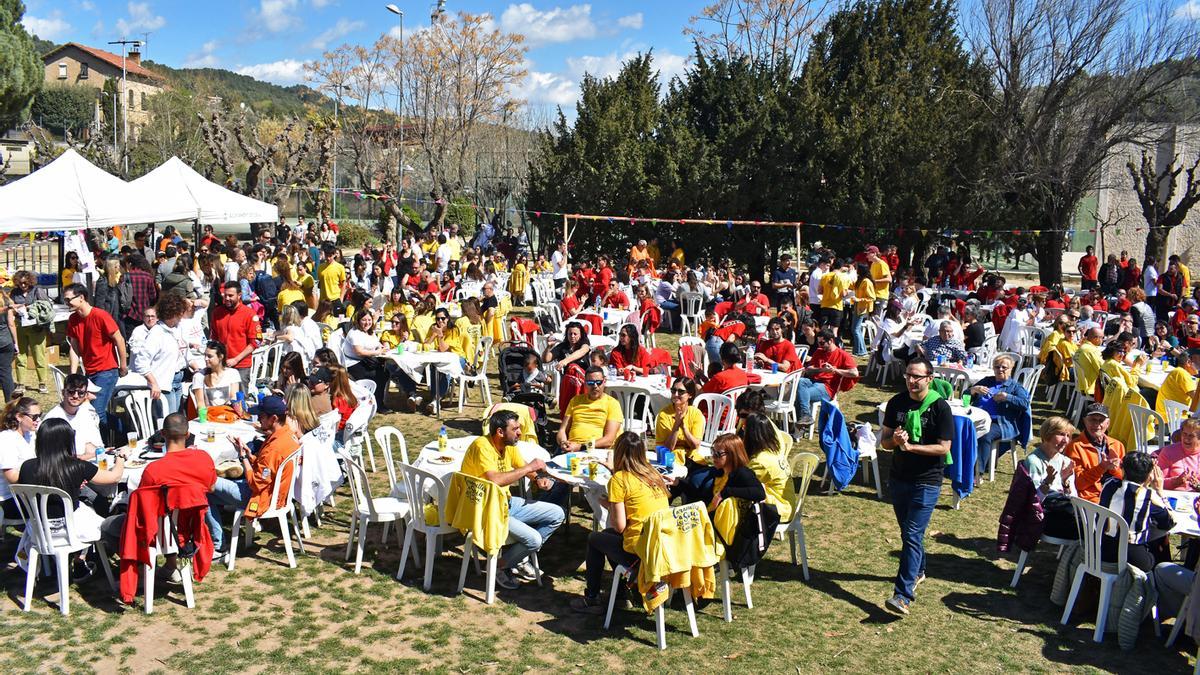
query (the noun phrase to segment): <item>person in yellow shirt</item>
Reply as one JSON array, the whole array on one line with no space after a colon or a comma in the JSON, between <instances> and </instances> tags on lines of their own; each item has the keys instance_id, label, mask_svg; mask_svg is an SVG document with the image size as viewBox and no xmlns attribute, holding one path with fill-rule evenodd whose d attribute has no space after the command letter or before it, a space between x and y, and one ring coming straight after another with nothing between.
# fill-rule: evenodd
<instances>
[{"instance_id":1,"label":"person in yellow shirt","mask_svg":"<svg viewBox=\"0 0 1200 675\"><path fill-rule=\"evenodd\" d=\"M305 301L311 309L316 309L318 302L315 280L310 271L310 267L308 262L299 262L295 267L293 277L304 296Z\"/></svg>"},{"instance_id":2,"label":"person in yellow shirt","mask_svg":"<svg viewBox=\"0 0 1200 675\"><path fill-rule=\"evenodd\" d=\"M1168 259L1168 263L1175 262L1183 280L1183 287L1185 292L1189 291L1191 287L1191 282L1190 271L1186 265L1182 261L1179 255L1173 254Z\"/></svg>"},{"instance_id":3,"label":"person in yellow shirt","mask_svg":"<svg viewBox=\"0 0 1200 675\"><path fill-rule=\"evenodd\" d=\"M318 274L321 299L333 301L340 300L344 297L347 281L346 268L335 259L335 246L328 242L322 247L322 259L323 263Z\"/></svg>"},{"instance_id":4,"label":"person in yellow shirt","mask_svg":"<svg viewBox=\"0 0 1200 675\"><path fill-rule=\"evenodd\" d=\"M691 403L700 390L693 378L681 377L674 380L671 387L671 402L657 416L655 426L655 444L666 447L675 452L677 462L684 463L689 462L704 463L698 452L704 431L705 419L703 413Z\"/></svg>"},{"instance_id":5,"label":"person in yellow shirt","mask_svg":"<svg viewBox=\"0 0 1200 675\"><path fill-rule=\"evenodd\" d=\"M399 345L412 339L411 337L406 318L402 313L397 313L393 315L391 322L391 327L380 335L380 342L390 350L395 350Z\"/></svg>"},{"instance_id":6,"label":"person in yellow shirt","mask_svg":"<svg viewBox=\"0 0 1200 675\"><path fill-rule=\"evenodd\" d=\"M1053 329L1042 342L1038 358L1039 363L1045 364L1050 353L1055 350L1057 343L1064 338L1067 331L1067 327L1072 324L1072 320L1065 314L1056 318L1053 324Z\"/></svg>"},{"instance_id":7,"label":"person in yellow shirt","mask_svg":"<svg viewBox=\"0 0 1200 675\"><path fill-rule=\"evenodd\" d=\"M591 365L586 371L584 380L586 391L570 400L564 412L562 423L557 434L557 441L563 452L580 452L588 442L595 441L595 448L611 448L624 421L620 405L616 399L606 393L604 369Z\"/></svg>"},{"instance_id":8,"label":"person in yellow shirt","mask_svg":"<svg viewBox=\"0 0 1200 675\"><path fill-rule=\"evenodd\" d=\"M766 495L766 501L777 509L781 522L790 522L792 513L791 500L795 493L786 458L779 447L775 428L766 416L756 412L747 415L741 433L749 459L748 466L763 485Z\"/></svg>"},{"instance_id":9,"label":"person in yellow shirt","mask_svg":"<svg viewBox=\"0 0 1200 675\"><path fill-rule=\"evenodd\" d=\"M402 314L407 321L411 322L415 315L414 309L405 296L403 287L394 285L389 294L389 298L383 308L383 317L385 321L391 321L396 314Z\"/></svg>"},{"instance_id":10,"label":"person in yellow shirt","mask_svg":"<svg viewBox=\"0 0 1200 675\"><path fill-rule=\"evenodd\" d=\"M1166 419L1166 401L1173 401L1188 406L1191 410L1195 393L1197 389L1197 375L1200 371L1200 350L1193 349L1177 360L1177 366L1169 372L1159 390L1155 406L1156 411Z\"/></svg>"},{"instance_id":11,"label":"person in yellow shirt","mask_svg":"<svg viewBox=\"0 0 1200 675\"><path fill-rule=\"evenodd\" d=\"M64 288L74 283L75 276L79 271L81 267L77 251L68 251L65 257L64 267L60 273L61 281L61 287Z\"/></svg>"},{"instance_id":12,"label":"person in yellow shirt","mask_svg":"<svg viewBox=\"0 0 1200 675\"><path fill-rule=\"evenodd\" d=\"M851 326L852 345L854 356L861 357L869 355L863 330L863 323L869 320L876 304L876 284L872 279L867 265L861 263L857 268L858 280L854 290L854 300L852 309Z\"/></svg>"},{"instance_id":13,"label":"person in yellow shirt","mask_svg":"<svg viewBox=\"0 0 1200 675\"><path fill-rule=\"evenodd\" d=\"M274 265L274 275L281 281L277 297L278 312L282 312L285 307L297 301L305 301L306 297L300 287L293 278L290 266L284 261L277 261Z\"/></svg>"},{"instance_id":14,"label":"person in yellow shirt","mask_svg":"<svg viewBox=\"0 0 1200 675\"><path fill-rule=\"evenodd\" d=\"M820 305L821 313L819 320L821 325L830 327L835 336L838 334L842 321L844 300L850 288L850 282L847 270L847 262L843 259L837 259L831 269L822 276L820 281L821 299Z\"/></svg>"},{"instance_id":15,"label":"person in yellow shirt","mask_svg":"<svg viewBox=\"0 0 1200 675\"><path fill-rule=\"evenodd\" d=\"M490 481L501 488L509 500L508 526L510 543L501 550L496 581L503 588L516 589L519 581L536 581L536 573L527 560L528 555L541 549L545 541L564 522L565 513L562 507L549 501L531 501L511 495L509 486L525 478L532 478L546 497L560 496L560 492L568 495L570 490L560 491L551 490L553 481L545 471L545 462L539 458L526 463L516 445L521 435L519 416L511 410L498 410L488 419L488 436L480 436L468 447L461 469L462 473Z\"/></svg>"},{"instance_id":16,"label":"person in yellow shirt","mask_svg":"<svg viewBox=\"0 0 1200 675\"><path fill-rule=\"evenodd\" d=\"M889 296L892 277L891 268L887 261L882 258L878 247L873 245L866 248L869 273L875 287L875 297L880 301L885 302Z\"/></svg>"},{"instance_id":17,"label":"person in yellow shirt","mask_svg":"<svg viewBox=\"0 0 1200 675\"><path fill-rule=\"evenodd\" d=\"M1104 339L1103 329L1093 326L1086 331L1072 359L1075 370L1076 383L1080 394L1087 396L1094 396L1098 377L1102 361L1100 347Z\"/></svg>"},{"instance_id":18,"label":"person in yellow shirt","mask_svg":"<svg viewBox=\"0 0 1200 675\"><path fill-rule=\"evenodd\" d=\"M589 614L602 614L606 608L599 596L606 558L615 570L617 565L632 566L638 559L636 553L638 541L645 521L656 512L670 507L667 486L662 476L647 462L645 445L638 433L624 432L617 440L613 449L612 477L609 482L607 499L600 502L608 512L608 529L589 534L585 565L586 586L583 597L572 600L571 607L577 611Z\"/></svg>"},{"instance_id":19,"label":"person in yellow shirt","mask_svg":"<svg viewBox=\"0 0 1200 675\"><path fill-rule=\"evenodd\" d=\"M507 288L513 300L514 304L523 306L526 292L530 277L529 271L527 265L527 257L522 253L513 267L508 281Z\"/></svg>"}]
</instances>

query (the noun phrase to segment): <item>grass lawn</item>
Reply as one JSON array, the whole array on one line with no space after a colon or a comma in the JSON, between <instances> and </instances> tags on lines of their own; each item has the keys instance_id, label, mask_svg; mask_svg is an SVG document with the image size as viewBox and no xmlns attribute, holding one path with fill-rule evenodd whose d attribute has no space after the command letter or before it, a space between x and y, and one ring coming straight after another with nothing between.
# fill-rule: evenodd
<instances>
[{"instance_id":1,"label":"grass lawn","mask_svg":"<svg viewBox=\"0 0 1200 675\"><path fill-rule=\"evenodd\" d=\"M196 609L187 610L176 587L145 616L140 598L128 609L115 604L101 575L72 592L70 617L59 616L55 586L40 583L30 614L19 611L25 575L11 563L16 537L0 542L7 600L0 609L0 630L9 645L0 656L2 672L266 672L270 673L439 671L448 672L504 672L534 670L684 672L1097 672L1186 672L1196 648L1186 636L1168 651L1146 625L1134 651L1121 652L1113 634L1101 646L1091 642L1094 603L1078 602L1073 626L1059 627L1060 608L1047 601L1055 560L1048 548L1036 553L1018 590L1008 588L1015 558L998 559L995 548L997 521L1012 473L1006 459L994 484L985 484L957 511L951 510L948 482L927 534L928 576L908 617L901 620L883 611L897 566L898 532L889 503L858 482L837 497L820 494L815 482L803 508L812 577L808 583L788 558L786 542L775 542L753 585L754 609L745 609L739 584L734 584L734 623L723 622L719 600L698 611L699 639L689 637L683 611L667 611L667 652L656 651L654 621L643 612L618 612L611 631L602 630L602 617L573 614L567 603L583 591L582 567L590 518L577 508L569 530L556 533L541 556L547 584L499 592L495 606L482 604L482 576L469 575L466 595L454 596L461 541L451 540L436 565L432 593L424 594L410 564L403 582L394 581L400 551L394 541L381 548L380 530L373 528L360 576L343 561L350 496L344 486L295 570L289 569L273 525L257 536L258 548L240 557L234 574L216 568L196 589ZM845 393L842 407L849 417L877 424L876 404L895 393L870 384ZM413 453L435 436L439 422L423 416L396 414L374 420L401 428ZM452 408L446 415L452 435L478 434L482 408L476 400L460 417ZM387 491L383 467L371 477L378 494ZM803 440L797 450L819 452L816 442ZM1035 407L1035 425L1049 413L1045 406ZM663 336L659 345L674 350L674 336ZM886 477L891 453L883 452L880 459Z\"/></svg>"}]
</instances>

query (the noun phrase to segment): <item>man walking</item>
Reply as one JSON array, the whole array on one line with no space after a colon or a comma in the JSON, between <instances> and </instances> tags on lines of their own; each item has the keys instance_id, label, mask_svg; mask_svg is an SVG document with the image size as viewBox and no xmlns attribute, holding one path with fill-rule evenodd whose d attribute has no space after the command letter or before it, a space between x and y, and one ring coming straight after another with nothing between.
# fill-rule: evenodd
<instances>
[{"instance_id":1,"label":"man walking","mask_svg":"<svg viewBox=\"0 0 1200 675\"><path fill-rule=\"evenodd\" d=\"M896 395L887 404L884 415L881 446L893 451L890 487L895 515L900 528L902 543L899 568L892 597L885 603L888 609L902 615L908 615L910 605L915 598L915 588L925 578L926 558L924 547L925 532L938 499L943 477L945 456L949 453L954 432L953 414L947 402L929 389L934 370L928 359L920 357L910 360L906 366L904 376L907 391Z\"/></svg>"},{"instance_id":2,"label":"man walking","mask_svg":"<svg viewBox=\"0 0 1200 675\"><path fill-rule=\"evenodd\" d=\"M89 293L82 284L72 284L63 289L62 298L72 313L68 320L67 335L74 354L78 355L89 381L99 389L94 400L94 404L102 430L108 425L107 408L118 379L128 373L126 343L114 318L104 310L91 306ZM71 371L75 372L77 363L72 363Z\"/></svg>"},{"instance_id":3,"label":"man walking","mask_svg":"<svg viewBox=\"0 0 1200 675\"><path fill-rule=\"evenodd\" d=\"M256 346L259 332L259 320L254 311L242 304L240 287L237 282L225 282L222 292L222 302L213 312L211 332L213 339L224 344L227 352L227 367L236 369L241 379L242 391L249 392L250 379L251 355Z\"/></svg>"}]
</instances>

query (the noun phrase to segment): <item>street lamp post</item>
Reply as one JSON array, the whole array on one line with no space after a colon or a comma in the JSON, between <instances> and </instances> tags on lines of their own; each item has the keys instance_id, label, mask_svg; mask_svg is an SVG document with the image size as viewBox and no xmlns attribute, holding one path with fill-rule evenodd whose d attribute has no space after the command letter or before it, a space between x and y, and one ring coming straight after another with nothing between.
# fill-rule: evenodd
<instances>
[{"instance_id":1,"label":"street lamp post","mask_svg":"<svg viewBox=\"0 0 1200 675\"><path fill-rule=\"evenodd\" d=\"M404 64L404 12L394 4L387 4L386 9L390 12L397 15L399 23L399 51L400 65L398 83L397 114L399 127L400 156L398 170L399 176L399 189L401 201L403 196L405 163L405 140L404 135L405 131L402 102L403 98Z\"/></svg>"},{"instance_id":2,"label":"street lamp post","mask_svg":"<svg viewBox=\"0 0 1200 675\"><path fill-rule=\"evenodd\" d=\"M109 41L110 45L120 44L122 48L122 73L121 90L120 94L122 101L122 108L124 112L123 119L123 132L122 136L123 142L122 156L123 162L123 171L127 178L129 173L128 166L128 100L126 59L127 47L131 45L139 47L144 43L140 40L123 40Z\"/></svg>"}]
</instances>

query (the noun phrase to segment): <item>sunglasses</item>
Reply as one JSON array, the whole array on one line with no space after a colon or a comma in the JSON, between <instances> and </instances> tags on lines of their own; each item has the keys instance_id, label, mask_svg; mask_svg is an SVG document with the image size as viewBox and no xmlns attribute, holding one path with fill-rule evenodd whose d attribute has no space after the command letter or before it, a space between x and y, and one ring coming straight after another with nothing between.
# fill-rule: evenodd
<instances>
[{"instance_id":1,"label":"sunglasses","mask_svg":"<svg viewBox=\"0 0 1200 675\"><path fill-rule=\"evenodd\" d=\"M604 384L604 380L585 380L585 384L590 387L598 387Z\"/></svg>"},{"instance_id":2,"label":"sunglasses","mask_svg":"<svg viewBox=\"0 0 1200 675\"><path fill-rule=\"evenodd\" d=\"M688 392L684 389L672 389L671 391L672 395L680 395L678 396L686 395Z\"/></svg>"},{"instance_id":3,"label":"sunglasses","mask_svg":"<svg viewBox=\"0 0 1200 675\"><path fill-rule=\"evenodd\" d=\"M64 395L74 397L83 396L87 394L87 389L69 389L64 391Z\"/></svg>"},{"instance_id":4,"label":"sunglasses","mask_svg":"<svg viewBox=\"0 0 1200 675\"><path fill-rule=\"evenodd\" d=\"M31 421L36 422L42 417L42 413L30 414L32 413L21 413L28 417Z\"/></svg>"},{"instance_id":5,"label":"sunglasses","mask_svg":"<svg viewBox=\"0 0 1200 675\"><path fill-rule=\"evenodd\" d=\"M729 453L725 451L716 451L711 454L713 459L718 459L728 457Z\"/></svg>"},{"instance_id":6,"label":"sunglasses","mask_svg":"<svg viewBox=\"0 0 1200 675\"><path fill-rule=\"evenodd\" d=\"M448 316L438 316L440 317L436 317L436 321L446 321L450 320Z\"/></svg>"}]
</instances>

